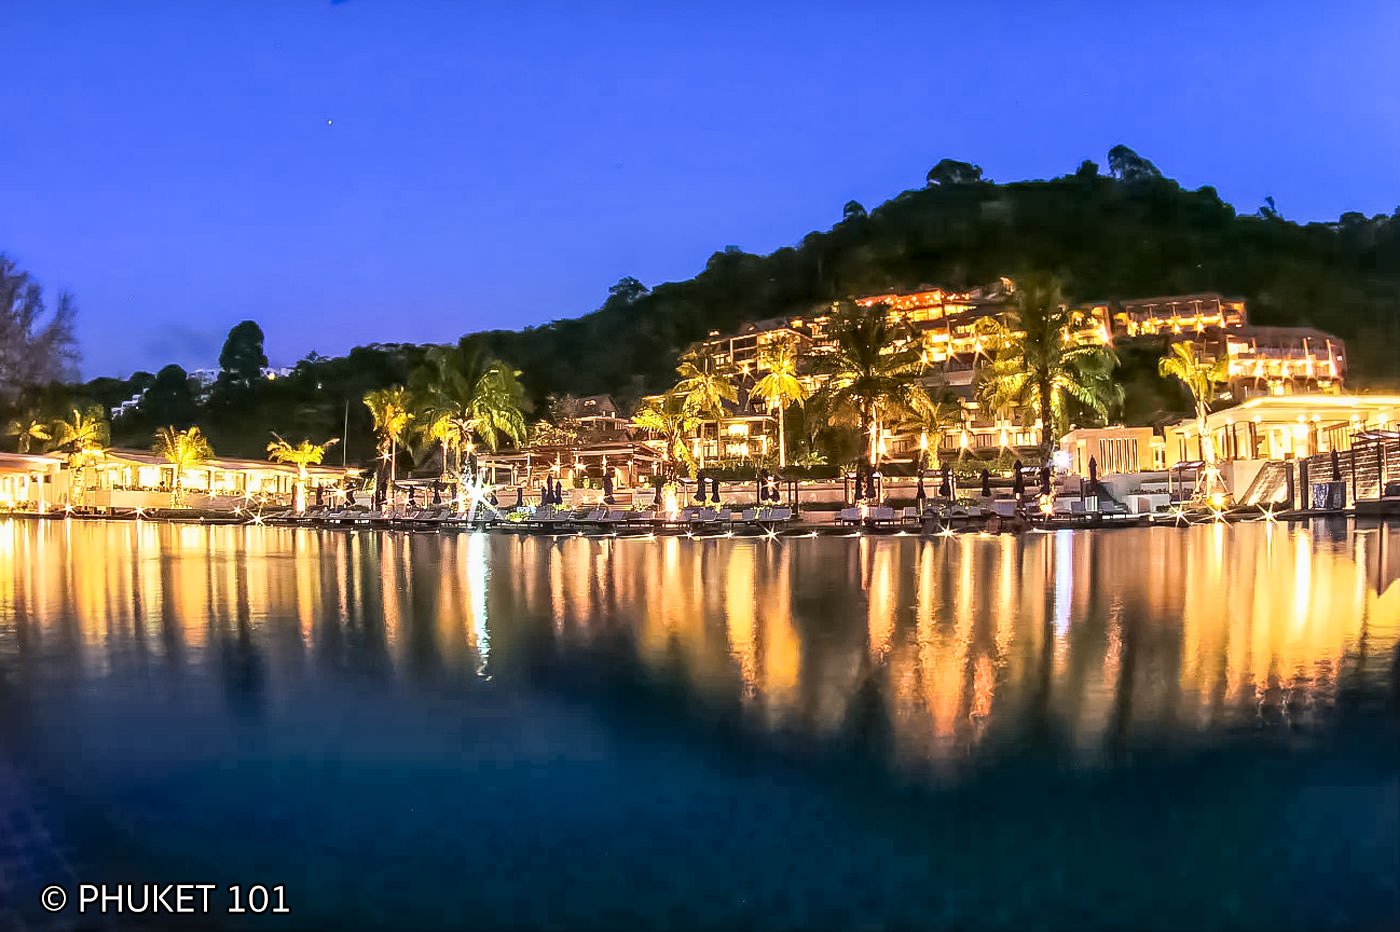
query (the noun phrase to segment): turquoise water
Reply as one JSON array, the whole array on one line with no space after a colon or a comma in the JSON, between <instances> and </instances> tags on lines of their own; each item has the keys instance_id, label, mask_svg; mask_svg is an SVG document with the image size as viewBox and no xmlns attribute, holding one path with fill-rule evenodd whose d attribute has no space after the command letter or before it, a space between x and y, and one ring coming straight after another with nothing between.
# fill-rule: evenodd
<instances>
[{"instance_id":1,"label":"turquoise water","mask_svg":"<svg viewBox=\"0 0 1400 932\"><path fill-rule=\"evenodd\" d=\"M415 535L122 523L0 521L0 753L12 802L46 825L54 848L79 882L282 884L291 914L219 918L237 928L619 928L1388 928L1400 920L1400 529L1331 523L1085 531L994 537L654 541ZM34 891L10 884L11 911L41 923ZM39 854L11 843L0 865ZM173 927L199 928L210 920L175 916Z\"/></svg>"}]
</instances>

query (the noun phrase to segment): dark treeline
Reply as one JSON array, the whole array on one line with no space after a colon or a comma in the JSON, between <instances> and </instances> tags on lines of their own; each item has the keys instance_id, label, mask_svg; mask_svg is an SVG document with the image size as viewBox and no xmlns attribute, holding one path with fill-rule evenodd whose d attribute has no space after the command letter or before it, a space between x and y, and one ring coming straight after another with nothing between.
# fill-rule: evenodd
<instances>
[{"instance_id":1,"label":"dark treeline","mask_svg":"<svg viewBox=\"0 0 1400 932\"><path fill-rule=\"evenodd\" d=\"M1212 290L1246 298L1253 323L1317 326L1349 341L1350 383L1356 387L1395 385L1400 379L1400 214L1370 216L1347 212L1337 222L1299 224L1287 220L1271 200L1253 213L1240 213L1209 187L1186 190L1129 149L1115 147L1105 170L1087 160L1074 172L1051 180L994 183L974 165L944 159L929 172L926 186L904 192L870 211L850 201L833 227L762 257L731 247L714 254L695 278L648 287L631 277L617 282L600 308L585 315L519 331L491 331L464 337L517 368L536 413L545 411L549 395L611 393L627 408L673 381L678 355L707 333L857 295L938 286L967 289L1033 268L1059 275L1070 298L1084 302ZM271 430L290 437L339 438L349 420L344 456L362 462L375 451L369 416L361 400L366 391L406 382L427 348L407 345L371 345L332 359L310 354L286 378L221 381L201 400L179 369L28 390L8 404L62 410L84 401L112 407L142 390L147 393L139 409L113 423L113 442L145 445L156 426L198 422L222 454L260 456ZM1135 421L1182 407L1182 400L1155 378L1155 351L1125 355L1120 379L1129 389L1123 416Z\"/></svg>"}]
</instances>

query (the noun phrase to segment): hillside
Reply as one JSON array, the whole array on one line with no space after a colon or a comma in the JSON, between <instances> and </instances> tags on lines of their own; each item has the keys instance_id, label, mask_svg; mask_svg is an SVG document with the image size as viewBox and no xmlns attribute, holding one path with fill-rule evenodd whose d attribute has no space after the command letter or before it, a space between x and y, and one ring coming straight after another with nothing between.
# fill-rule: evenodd
<instances>
[{"instance_id":1,"label":"hillside","mask_svg":"<svg viewBox=\"0 0 1400 932\"><path fill-rule=\"evenodd\" d=\"M838 224L764 257L731 250L714 254L696 278L645 289L625 279L598 311L518 332L494 331L483 335L497 352L524 370L531 394L612 392L628 396L665 384L679 350L706 333L853 295L937 285L958 288L979 285L1030 267L1059 271L1075 299L1111 299L1213 290L1247 298L1254 323L1317 326L1349 340L1353 378L1358 385L1397 381L1400 372L1400 213L1372 218L1347 213L1337 223L1297 225L1272 213L1240 214L1208 187L1189 192L1128 152L1111 177L1087 161L1077 173L1051 180L1006 183L949 180L902 193L867 213L852 202ZM943 174L976 177L977 171Z\"/></svg>"},{"instance_id":2,"label":"hillside","mask_svg":"<svg viewBox=\"0 0 1400 932\"><path fill-rule=\"evenodd\" d=\"M1268 208L1242 215L1208 187L1188 191L1121 146L1110 153L1111 175L1087 161L1073 174L1049 180L999 184L984 180L976 166L944 160L930 172L930 184L901 194L868 212L854 201L846 205L840 223L763 257L732 249L715 253L696 277L649 288L630 278L616 284L599 310L521 331L494 331L473 335L518 368L537 412L551 393L613 393L625 407L670 383L677 355L706 333L852 296L933 285L964 289L1033 268L1056 271L1075 300L1114 299L1207 290L1247 298L1253 323L1318 326L1349 341L1351 386L1359 388L1400 385L1400 213L1369 218L1349 212L1334 223L1295 224ZM343 358L308 357L289 378L261 382L235 404L209 405L196 412L188 398L151 399L150 410L122 420L114 434L119 442L145 445L156 424L197 419L225 454L260 456L272 429L289 436L340 437L348 422L346 449L334 451L354 462L373 455L368 418L360 399L366 390L405 380L424 350L421 346L361 346ZM1184 405L1185 398L1156 378L1153 354L1129 352L1120 378L1129 389L1124 416L1140 421ZM82 397L115 406L152 379L101 379L45 397L44 406L55 411Z\"/></svg>"}]
</instances>

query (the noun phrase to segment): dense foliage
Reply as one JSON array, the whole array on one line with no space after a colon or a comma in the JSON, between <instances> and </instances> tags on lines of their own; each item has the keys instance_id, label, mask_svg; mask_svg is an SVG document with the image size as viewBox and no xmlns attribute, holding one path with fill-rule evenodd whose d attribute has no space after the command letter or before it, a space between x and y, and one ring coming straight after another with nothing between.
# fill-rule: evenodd
<instances>
[{"instance_id":1,"label":"dense foliage","mask_svg":"<svg viewBox=\"0 0 1400 932\"><path fill-rule=\"evenodd\" d=\"M836 225L762 257L730 247L711 256L702 272L689 280L648 287L631 278L621 280L593 313L519 331L490 331L464 340L464 351L499 359L520 372L527 408L544 411L551 396L611 393L628 410L645 394L671 386L684 348L713 331L729 331L745 321L798 312L855 295L911 290L926 285L968 288L1034 269L1057 274L1070 300L1107 300L1209 290L1246 298L1253 323L1317 326L1349 341L1351 385L1361 387L1400 383L1400 213L1369 218L1349 212L1335 222L1299 224L1285 220L1272 204L1246 215L1223 202L1212 187L1188 191L1125 146L1109 152L1109 175L1087 160L1073 173L1050 180L994 184L975 166L944 158L929 172L926 187L908 190L872 210L847 202ZM402 345L361 346L342 358L307 357L286 378L249 380L252 368L263 359L260 330L242 324L225 349L224 374L213 392L185 394L176 370L27 390L8 399L4 419L21 423L31 410L62 412L93 402L109 407L159 383L138 409L113 424L113 442L146 447L156 426L188 427L196 418L218 450L227 455L261 455L272 429L288 436L346 437L340 452L351 462L370 462L377 444L364 394L393 385L408 385L427 348ZM1125 348L1115 378L1127 390L1120 415L1135 423L1194 409L1182 386L1156 372L1164 347ZM799 408L793 408L796 450L823 427Z\"/></svg>"}]
</instances>

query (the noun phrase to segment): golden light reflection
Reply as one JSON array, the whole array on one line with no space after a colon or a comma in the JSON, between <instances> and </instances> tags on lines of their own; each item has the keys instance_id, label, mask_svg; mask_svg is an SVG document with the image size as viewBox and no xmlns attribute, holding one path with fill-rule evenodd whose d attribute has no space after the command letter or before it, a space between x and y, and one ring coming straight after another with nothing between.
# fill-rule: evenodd
<instances>
[{"instance_id":1,"label":"golden light reflection","mask_svg":"<svg viewBox=\"0 0 1400 932\"><path fill-rule=\"evenodd\" d=\"M1139 734L1203 733L1235 724L1319 714L1343 685L1385 685L1400 631L1400 528L1333 529L1265 523L1025 535L838 539L610 540L327 532L267 527L174 526L160 522L0 521L0 658L23 662L36 652L66 651L84 675L103 675L132 652L197 666L239 636L289 677L305 657L408 676L439 669L471 678L519 668L518 660L544 649L560 654L623 638L648 676L677 679L699 700L726 700L760 729L798 730L817 737L867 733L877 710L891 755L910 766L956 767L981 747L1010 742L1047 720L1078 754L1091 757Z\"/></svg>"}]
</instances>

